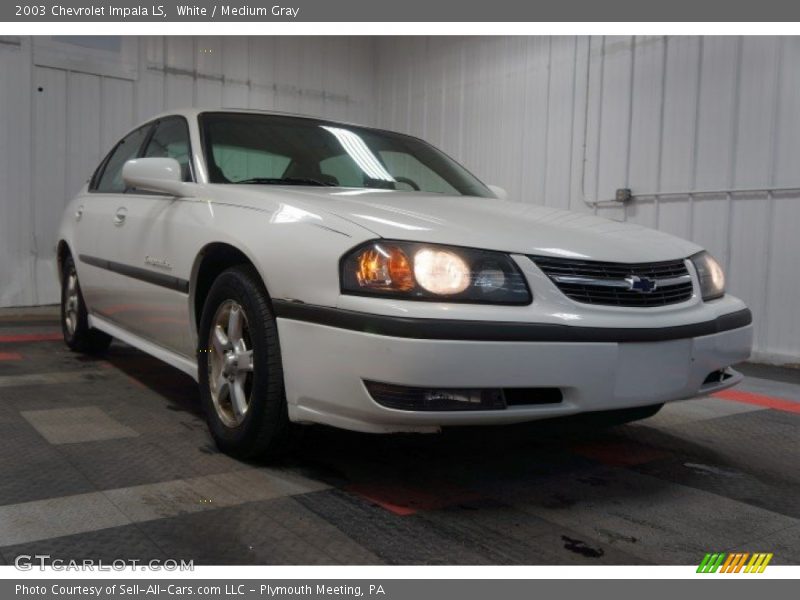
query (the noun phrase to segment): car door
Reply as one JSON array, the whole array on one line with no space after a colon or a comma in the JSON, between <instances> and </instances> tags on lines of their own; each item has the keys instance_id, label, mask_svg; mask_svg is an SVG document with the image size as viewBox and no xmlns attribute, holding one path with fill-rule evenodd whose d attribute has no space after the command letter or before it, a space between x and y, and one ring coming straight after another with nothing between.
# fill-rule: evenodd
<instances>
[{"instance_id":1,"label":"car door","mask_svg":"<svg viewBox=\"0 0 800 600\"><path fill-rule=\"evenodd\" d=\"M183 224L187 222L191 208L190 202L165 194L129 190L117 199L108 238L104 243L116 277L113 307L115 321L129 331L162 347L190 358L194 358L194 346L191 335L188 289L189 272L191 265L189 245L181 243ZM184 182L193 180L188 124L184 118L175 116L162 119L155 123L140 152L141 157L163 157L174 158L181 164Z\"/></svg>"},{"instance_id":2,"label":"car door","mask_svg":"<svg viewBox=\"0 0 800 600\"><path fill-rule=\"evenodd\" d=\"M119 141L103 160L91 179L75 210L76 228L75 256L83 296L91 313L113 320L116 313L116 305L123 296L124 281L108 268L113 238L110 234L111 230L125 215L116 213L127 190L122 178L122 167L127 160L138 156L153 126L149 124L138 128Z\"/></svg>"}]
</instances>

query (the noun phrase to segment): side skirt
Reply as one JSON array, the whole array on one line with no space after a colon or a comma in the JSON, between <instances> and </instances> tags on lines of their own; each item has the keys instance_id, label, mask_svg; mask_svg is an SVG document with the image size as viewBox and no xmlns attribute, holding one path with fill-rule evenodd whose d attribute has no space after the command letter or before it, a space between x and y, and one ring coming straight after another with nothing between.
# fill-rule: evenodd
<instances>
[{"instance_id":1,"label":"side skirt","mask_svg":"<svg viewBox=\"0 0 800 600\"><path fill-rule=\"evenodd\" d=\"M193 360L169 350L129 332L110 321L89 313L88 318L89 326L95 328L136 348L182 371L190 376L196 381L198 380L197 363Z\"/></svg>"}]
</instances>

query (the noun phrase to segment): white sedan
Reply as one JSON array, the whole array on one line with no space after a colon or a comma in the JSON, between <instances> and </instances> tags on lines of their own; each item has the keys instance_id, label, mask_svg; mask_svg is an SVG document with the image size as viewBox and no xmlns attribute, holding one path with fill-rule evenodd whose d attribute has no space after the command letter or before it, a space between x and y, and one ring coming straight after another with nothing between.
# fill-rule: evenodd
<instances>
[{"instance_id":1,"label":"white sedan","mask_svg":"<svg viewBox=\"0 0 800 600\"><path fill-rule=\"evenodd\" d=\"M434 432L445 426L512 423L607 410L628 420L652 415L663 403L709 393L737 384L742 377L730 366L749 357L752 335L751 314L742 301L726 293L722 269L708 253L693 243L635 225L503 199L502 189L487 186L435 147L408 135L317 119L252 111L182 111L160 116L133 130L115 145L65 212L58 238L64 340L72 350L103 352L114 336L196 377L212 435L222 450L243 457L274 453L285 447L296 424L318 423L365 432Z\"/></svg>"}]
</instances>

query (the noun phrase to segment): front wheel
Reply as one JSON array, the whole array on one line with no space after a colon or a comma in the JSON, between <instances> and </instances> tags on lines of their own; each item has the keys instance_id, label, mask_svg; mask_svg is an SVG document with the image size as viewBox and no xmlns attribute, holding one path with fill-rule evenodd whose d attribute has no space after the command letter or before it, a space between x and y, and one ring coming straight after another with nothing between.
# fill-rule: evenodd
<instances>
[{"instance_id":1,"label":"front wheel","mask_svg":"<svg viewBox=\"0 0 800 600\"><path fill-rule=\"evenodd\" d=\"M237 266L224 271L213 284L206 299L199 328L198 371L202 403L212 436L222 451L240 458L250 458L272 456L285 451L292 435L286 403L277 326L269 304L267 293L257 273L251 267Z\"/></svg>"}]
</instances>

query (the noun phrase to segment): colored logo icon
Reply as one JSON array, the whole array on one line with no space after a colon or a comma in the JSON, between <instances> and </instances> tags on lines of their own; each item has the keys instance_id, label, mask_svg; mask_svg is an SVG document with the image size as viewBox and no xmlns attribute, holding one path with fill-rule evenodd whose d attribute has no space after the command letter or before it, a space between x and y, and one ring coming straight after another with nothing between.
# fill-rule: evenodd
<instances>
[{"instance_id":1,"label":"colored logo icon","mask_svg":"<svg viewBox=\"0 0 800 600\"><path fill-rule=\"evenodd\" d=\"M763 573L769 563L773 557L773 553L707 553L699 565L696 571L698 573Z\"/></svg>"}]
</instances>

